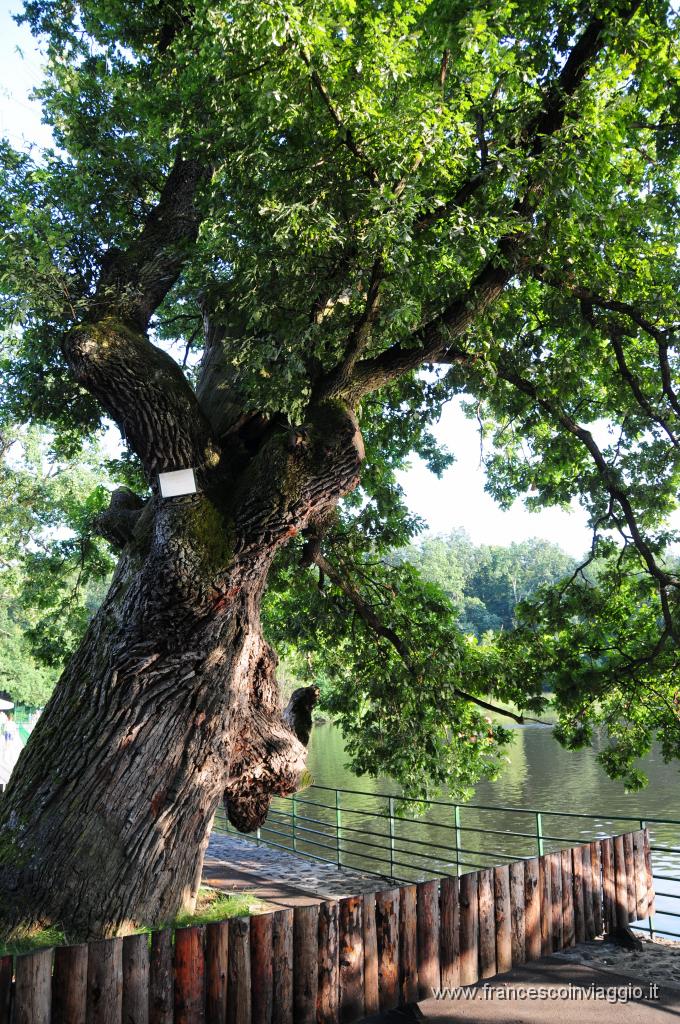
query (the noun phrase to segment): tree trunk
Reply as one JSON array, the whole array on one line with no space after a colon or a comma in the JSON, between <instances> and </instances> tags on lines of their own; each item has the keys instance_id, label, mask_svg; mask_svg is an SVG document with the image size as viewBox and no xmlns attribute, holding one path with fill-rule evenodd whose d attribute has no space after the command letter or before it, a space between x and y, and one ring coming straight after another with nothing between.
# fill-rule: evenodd
<instances>
[{"instance_id":1,"label":"tree trunk","mask_svg":"<svg viewBox=\"0 0 680 1024\"><path fill-rule=\"evenodd\" d=\"M261 634L258 608L276 549L329 511L358 483L363 446L355 415L343 400L318 397L310 402L304 427L291 433L279 417L232 410L235 391L222 341L223 329L212 330L207 314L203 374L196 393L172 358L153 345L145 332L151 315L177 279L201 221L193 200L210 170L178 153L157 203L126 252L109 252L87 317L63 338L63 353L74 379L100 402L142 464L153 493L146 505L129 492L118 492L98 525L101 533L123 550L111 589L28 742L0 801L0 934L18 934L40 924L61 924L70 940L121 933L138 924L156 924L193 905L214 811L223 797L230 820L244 832L264 821L272 794L292 793L304 767L305 751L279 704L274 655ZM159 494L158 473L193 468L199 493L165 500Z\"/></svg>"},{"instance_id":2,"label":"tree trunk","mask_svg":"<svg viewBox=\"0 0 680 1024\"><path fill-rule=\"evenodd\" d=\"M140 512L125 502L123 525L134 527L106 598L28 742L0 804L0 932L18 932L50 921L63 925L70 939L119 934L138 924L163 922L194 903L214 811L223 797L232 823L247 831L264 821L272 794L292 793L304 767L306 752L282 712L275 676L276 657L262 636L258 610L274 552L316 515L326 513L356 481L363 448L353 415L335 404L316 411L302 449L292 448L284 433L271 437L236 481L219 480L196 495L164 500L156 494Z\"/></svg>"}]
</instances>

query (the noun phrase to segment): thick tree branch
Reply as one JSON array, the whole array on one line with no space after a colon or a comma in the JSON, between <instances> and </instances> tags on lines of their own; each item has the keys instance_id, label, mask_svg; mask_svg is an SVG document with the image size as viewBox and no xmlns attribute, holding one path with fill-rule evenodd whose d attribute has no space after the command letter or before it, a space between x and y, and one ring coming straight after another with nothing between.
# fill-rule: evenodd
<instances>
[{"instance_id":1,"label":"thick tree branch","mask_svg":"<svg viewBox=\"0 0 680 1024\"><path fill-rule=\"evenodd\" d=\"M465 294L455 300L436 317L411 335L406 344L398 344L374 359L361 361L356 364L350 386L334 374L329 381L328 393L345 393L351 402L429 361L436 361L438 355L452 348L452 343L464 333L502 293L515 271L523 240L521 234L507 234L498 242L498 254L481 269ZM595 18L589 23L575 43L558 76L546 93L542 110L529 123L523 134L523 142L529 159L537 157L544 149L547 139L562 127L566 115L568 100L573 96L605 44L606 26L603 19ZM520 217L531 215L543 186L540 180L531 174L524 195L515 201L513 211ZM468 196L480 186L484 171L460 187L460 195ZM632 17L640 3L636 0L620 15L624 21ZM425 215L428 223L446 212ZM461 359L470 358L466 352L460 352Z\"/></svg>"},{"instance_id":2,"label":"thick tree branch","mask_svg":"<svg viewBox=\"0 0 680 1024\"><path fill-rule=\"evenodd\" d=\"M197 237L201 216L195 204L196 193L209 175L209 168L195 159L186 160L178 155L164 185L158 202L149 214L140 234L124 252L112 251L104 260L93 308L99 316L114 315L145 331L153 313L178 278L187 256L188 250Z\"/></svg>"},{"instance_id":3,"label":"thick tree branch","mask_svg":"<svg viewBox=\"0 0 680 1024\"><path fill-rule=\"evenodd\" d=\"M112 316L97 321L83 324L70 332L64 343L64 352L75 379L93 395L117 424L124 439L140 458L149 479L153 484L158 473L192 467L198 471L199 481L206 470L213 468L220 462L220 451L194 393L176 362L166 353L152 344L145 335Z\"/></svg>"},{"instance_id":4,"label":"thick tree branch","mask_svg":"<svg viewBox=\"0 0 680 1024\"><path fill-rule=\"evenodd\" d=\"M304 426L296 430L274 427L249 462L226 501L234 525L237 555L244 560L260 557L265 537L272 556L278 546L308 527L311 520L318 521L334 509L339 498L356 488L364 455L364 447L356 414L340 402L327 402L310 407Z\"/></svg>"},{"instance_id":5,"label":"thick tree branch","mask_svg":"<svg viewBox=\"0 0 680 1024\"><path fill-rule=\"evenodd\" d=\"M603 297L589 289L559 278L544 268L535 268L534 275L543 283L573 296L578 300L582 316L595 329L609 339L615 355L619 372L628 385L638 404L650 419L663 429L674 447L678 447L678 438L666 417L662 415L645 393L641 383L629 367L621 339L631 334L630 326L620 319L613 321L594 316L593 309L605 310L625 317L656 341L659 353L662 382L662 391L675 413L680 415L680 405L672 388L670 366L668 362L668 331L653 323L638 310L634 304Z\"/></svg>"},{"instance_id":6,"label":"thick tree branch","mask_svg":"<svg viewBox=\"0 0 680 1024\"><path fill-rule=\"evenodd\" d=\"M594 307L618 313L626 316L656 341L665 340L668 332L654 324L639 311L633 304L605 298L585 288L574 286L565 286L577 298L588 303Z\"/></svg>"},{"instance_id":7,"label":"thick tree branch","mask_svg":"<svg viewBox=\"0 0 680 1024\"><path fill-rule=\"evenodd\" d=\"M572 295L577 299L593 307L620 314L628 318L656 341L667 341L678 325L662 327L652 322L632 303L604 297L590 289L574 283L558 276L543 266L535 266L532 272L535 277L542 282L556 289L564 291Z\"/></svg>"},{"instance_id":8,"label":"thick tree branch","mask_svg":"<svg viewBox=\"0 0 680 1024\"><path fill-rule=\"evenodd\" d=\"M613 348L621 376L628 384L632 393L641 409L646 413L650 420L662 428L675 448L679 447L678 439L666 419L655 410L644 391L638 379L632 372L626 361L622 340L623 334L613 325L606 333L610 340Z\"/></svg>"},{"instance_id":9,"label":"thick tree branch","mask_svg":"<svg viewBox=\"0 0 680 1024\"><path fill-rule=\"evenodd\" d=\"M427 210L418 215L415 221L414 229L417 235L430 227L435 223L448 217L457 209L465 204L481 187L489 178L493 163L488 163L483 170L477 172L462 182L455 193L450 199L431 210Z\"/></svg>"},{"instance_id":10,"label":"thick tree branch","mask_svg":"<svg viewBox=\"0 0 680 1024\"><path fill-rule=\"evenodd\" d=\"M669 348L669 343L667 337L662 337L657 339L657 344L662 381L663 391L674 411L680 416L680 402L676 393L672 385L672 374L668 356Z\"/></svg>"},{"instance_id":11,"label":"thick tree branch","mask_svg":"<svg viewBox=\"0 0 680 1024\"><path fill-rule=\"evenodd\" d=\"M109 507L95 518L92 525L93 532L107 540L116 550L122 550L132 537L145 503L140 497L126 487L121 487L112 492Z\"/></svg>"},{"instance_id":12,"label":"thick tree branch","mask_svg":"<svg viewBox=\"0 0 680 1024\"><path fill-rule=\"evenodd\" d=\"M178 277L199 229L200 215L194 203L196 193L208 171L196 161L177 157L156 205L148 215L140 233L125 252L109 253L104 263L99 284L87 318L64 338L63 351L76 380L96 398L117 424L125 440L139 456L151 481L162 471L195 467L200 474L220 462L219 450L190 385L173 359L151 343L145 333L150 318Z\"/></svg>"},{"instance_id":13,"label":"thick tree branch","mask_svg":"<svg viewBox=\"0 0 680 1024\"><path fill-rule=\"evenodd\" d=\"M501 249L508 261L504 266L495 260L490 260L477 275L466 292L438 315L411 335L407 345L396 345L373 358L359 361L355 366L350 380L346 381L334 374L327 383L329 394L345 394L350 402L356 402L366 394L372 392L428 362L435 362L446 352L448 361L474 361L474 354L454 344L500 295L515 272L513 258L518 245L514 236L508 236L501 242Z\"/></svg>"},{"instance_id":14,"label":"thick tree branch","mask_svg":"<svg viewBox=\"0 0 680 1024\"><path fill-rule=\"evenodd\" d=\"M574 94L605 44L606 21L601 18L594 18L586 27L574 45L558 76L546 91L541 111L530 120L521 134L521 139L530 157L536 157L543 151L547 137L556 133L562 127L566 114L566 100ZM474 174L461 184L450 199L433 210L423 212L416 220L416 231L422 231L434 223L447 217L476 193L486 181L494 164L489 162L483 132L478 115L477 130L482 160L481 170ZM642 0L635 0L620 13L621 20L628 21L635 14Z\"/></svg>"},{"instance_id":15,"label":"thick tree branch","mask_svg":"<svg viewBox=\"0 0 680 1024\"><path fill-rule=\"evenodd\" d=\"M346 386L351 386L354 369L358 360L370 341L372 329L379 313L381 292L384 276L384 265L381 257L377 257L373 265L364 308L349 336L346 346L344 359L333 375L333 384L330 389L325 381L320 390L321 395L330 395L341 394Z\"/></svg>"}]
</instances>

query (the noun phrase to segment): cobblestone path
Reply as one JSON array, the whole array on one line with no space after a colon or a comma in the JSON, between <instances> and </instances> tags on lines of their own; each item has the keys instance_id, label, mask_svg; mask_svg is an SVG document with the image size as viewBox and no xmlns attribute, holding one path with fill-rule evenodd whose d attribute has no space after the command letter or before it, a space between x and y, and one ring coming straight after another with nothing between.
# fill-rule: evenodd
<instances>
[{"instance_id":1,"label":"cobblestone path","mask_svg":"<svg viewBox=\"0 0 680 1024\"><path fill-rule=\"evenodd\" d=\"M258 845L251 840L213 832L206 854L203 875L203 882L226 890L250 892L267 902L282 905L304 904L323 899L336 899L390 887L389 880L330 863L312 860L299 855Z\"/></svg>"}]
</instances>

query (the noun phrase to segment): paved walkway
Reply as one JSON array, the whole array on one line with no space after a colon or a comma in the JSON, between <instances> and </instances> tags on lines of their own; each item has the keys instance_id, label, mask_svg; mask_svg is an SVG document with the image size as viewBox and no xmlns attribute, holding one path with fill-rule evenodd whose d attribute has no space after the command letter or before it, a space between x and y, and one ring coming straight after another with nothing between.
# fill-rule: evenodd
<instances>
[{"instance_id":1,"label":"paved walkway","mask_svg":"<svg viewBox=\"0 0 680 1024\"><path fill-rule=\"evenodd\" d=\"M626 975L550 957L516 968L508 973L477 984L466 991L475 997L468 999L424 1000L411 1010L411 1019L447 1024L568 1024L573 1021L584 1024L677 1024L680 1019L680 986L667 982L650 989L653 978L644 982ZM391 1015L370 1018L371 1024L389 1024Z\"/></svg>"},{"instance_id":2,"label":"paved walkway","mask_svg":"<svg viewBox=\"0 0 680 1024\"><path fill-rule=\"evenodd\" d=\"M253 841L213 832L206 854L203 871L203 882L226 891L246 891L267 902L281 906L301 905L373 891L389 885L388 881L347 868L339 868L335 865L308 859L296 854L257 845Z\"/></svg>"}]
</instances>

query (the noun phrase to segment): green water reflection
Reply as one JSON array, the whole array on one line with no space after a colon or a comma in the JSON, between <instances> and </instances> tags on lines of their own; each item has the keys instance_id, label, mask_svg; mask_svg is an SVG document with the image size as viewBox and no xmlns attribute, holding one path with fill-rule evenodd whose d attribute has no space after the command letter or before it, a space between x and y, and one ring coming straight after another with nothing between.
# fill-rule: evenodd
<instances>
[{"instance_id":1,"label":"green water reflection","mask_svg":"<svg viewBox=\"0 0 680 1024\"><path fill-rule=\"evenodd\" d=\"M514 742L509 752L510 762L499 780L480 783L473 799L474 803L610 815L617 814L639 818L680 818L680 777L678 765L665 765L656 750L642 763L650 781L649 787L638 793L626 794L622 784L608 779L597 762L593 750L567 751L554 740L550 727L528 725L516 729ZM308 765L317 784L333 787L397 793L397 788L388 781L355 776L346 766L341 733L335 726L329 724L315 726L310 743Z\"/></svg>"}]
</instances>

